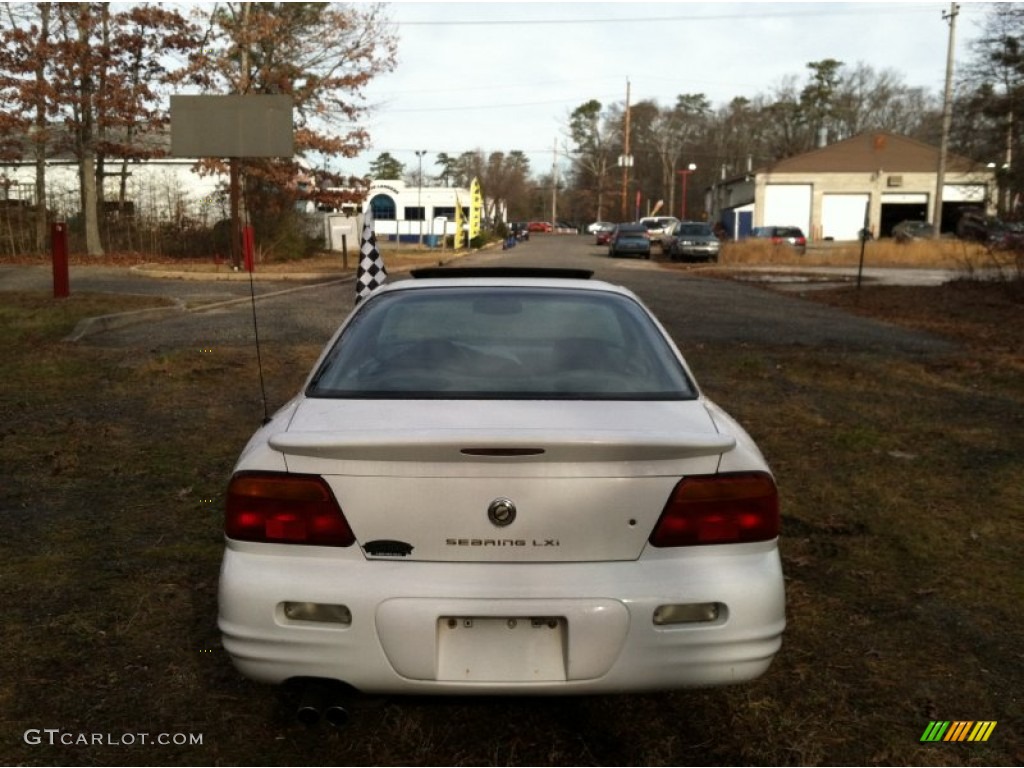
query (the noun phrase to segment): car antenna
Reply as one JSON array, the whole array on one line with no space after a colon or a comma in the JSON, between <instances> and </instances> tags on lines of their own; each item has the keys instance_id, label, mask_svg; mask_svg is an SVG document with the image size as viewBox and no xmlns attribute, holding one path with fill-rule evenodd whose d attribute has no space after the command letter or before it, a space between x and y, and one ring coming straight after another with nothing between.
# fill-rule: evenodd
<instances>
[{"instance_id":1,"label":"car antenna","mask_svg":"<svg viewBox=\"0 0 1024 768\"><path fill-rule=\"evenodd\" d=\"M271 421L268 410L268 405L263 372L257 320L253 273L253 265L251 253L252 245L251 234L243 232L243 241L248 240L244 245L250 254L247 259L246 267L249 274L251 305L255 342L257 361L263 408L263 418L261 424L265 425Z\"/></svg>"}]
</instances>

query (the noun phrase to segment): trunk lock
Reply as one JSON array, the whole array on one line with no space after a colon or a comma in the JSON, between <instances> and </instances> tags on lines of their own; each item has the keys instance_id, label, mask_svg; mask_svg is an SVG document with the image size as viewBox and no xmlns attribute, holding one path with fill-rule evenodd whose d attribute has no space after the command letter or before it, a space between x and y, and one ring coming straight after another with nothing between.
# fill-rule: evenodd
<instances>
[{"instance_id":1,"label":"trunk lock","mask_svg":"<svg viewBox=\"0 0 1024 768\"><path fill-rule=\"evenodd\" d=\"M501 497L492 501L488 508L488 518L495 526L504 527L510 524L515 520L516 514L516 508L514 503L508 498Z\"/></svg>"}]
</instances>

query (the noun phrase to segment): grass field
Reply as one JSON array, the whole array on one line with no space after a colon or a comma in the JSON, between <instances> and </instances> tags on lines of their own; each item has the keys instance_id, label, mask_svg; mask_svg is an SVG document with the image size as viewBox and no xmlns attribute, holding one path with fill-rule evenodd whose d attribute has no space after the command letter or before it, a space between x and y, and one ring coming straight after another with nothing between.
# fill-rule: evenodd
<instances>
[{"instance_id":1,"label":"grass field","mask_svg":"<svg viewBox=\"0 0 1024 768\"><path fill-rule=\"evenodd\" d=\"M249 347L152 353L103 349L60 342L80 318L140 307L138 299L80 295L61 303L37 294L4 294L0 303L0 521L0 578L4 591L4 640L0 647L0 764L686 765L690 764L1007 765L1024 763L1024 568L1024 308L999 284L965 283L930 289L871 288L807 294L854 311L941 334L963 343L956 354L915 358L734 345L695 348L687 352L705 390L749 427L779 476L784 512L782 543L790 620L782 652L767 675L753 684L731 689L578 699L413 700L369 701L345 731L309 730L294 723L291 693L248 683L232 669L221 649L215 623L223 490L233 462L262 415L256 393L238 383L255 379ZM280 404L295 390L318 351L317 347L264 350L269 399ZM995 720L999 724L985 743L920 743L931 720ZM199 735L203 743L165 746L141 742L141 733ZM26 731L59 728L36 745Z\"/></svg>"}]
</instances>

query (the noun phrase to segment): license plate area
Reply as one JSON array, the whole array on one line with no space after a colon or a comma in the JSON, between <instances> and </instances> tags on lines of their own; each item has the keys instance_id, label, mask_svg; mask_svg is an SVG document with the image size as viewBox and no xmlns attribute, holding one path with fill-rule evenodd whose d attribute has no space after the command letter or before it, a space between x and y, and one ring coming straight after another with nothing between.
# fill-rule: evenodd
<instances>
[{"instance_id":1,"label":"license plate area","mask_svg":"<svg viewBox=\"0 0 1024 768\"><path fill-rule=\"evenodd\" d=\"M564 617L490 617L444 616L437 620L437 640L436 679L446 681L479 682L534 682L566 680L566 650L567 623Z\"/></svg>"}]
</instances>

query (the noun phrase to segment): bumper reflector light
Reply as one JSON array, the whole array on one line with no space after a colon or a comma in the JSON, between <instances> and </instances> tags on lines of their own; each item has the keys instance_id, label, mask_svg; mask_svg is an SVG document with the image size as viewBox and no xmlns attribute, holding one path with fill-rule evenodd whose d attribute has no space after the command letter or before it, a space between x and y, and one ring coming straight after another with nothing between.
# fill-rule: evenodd
<instances>
[{"instance_id":1,"label":"bumper reflector light","mask_svg":"<svg viewBox=\"0 0 1024 768\"><path fill-rule=\"evenodd\" d=\"M307 602L282 602L281 606L285 617L291 620L339 624L347 626L351 625L351 613L346 605L323 604Z\"/></svg>"},{"instance_id":2,"label":"bumper reflector light","mask_svg":"<svg viewBox=\"0 0 1024 768\"><path fill-rule=\"evenodd\" d=\"M718 603L697 603L695 604L671 604L658 606L653 613L653 623L660 626L678 624L714 622L725 615L725 605Z\"/></svg>"}]
</instances>

